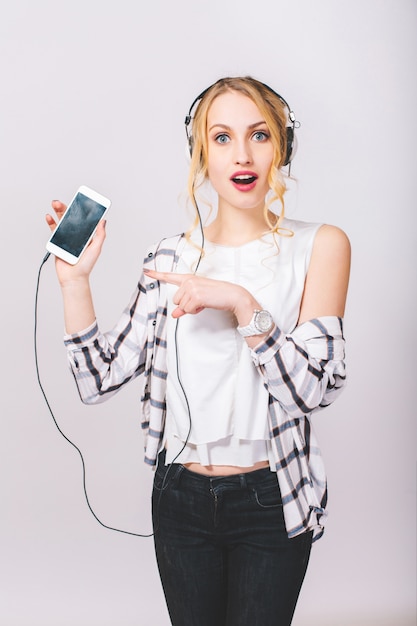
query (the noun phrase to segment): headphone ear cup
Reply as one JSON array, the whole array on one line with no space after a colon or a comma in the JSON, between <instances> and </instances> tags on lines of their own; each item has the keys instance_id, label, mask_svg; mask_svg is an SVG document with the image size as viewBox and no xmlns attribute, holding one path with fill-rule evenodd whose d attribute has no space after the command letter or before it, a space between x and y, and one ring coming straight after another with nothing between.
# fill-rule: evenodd
<instances>
[{"instance_id":1,"label":"headphone ear cup","mask_svg":"<svg viewBox=\"0 0 417 626\"><path fill-rule=\"evenodd\" d=\"M295 155L296 147L296 139L293 126L286 126L287 143L285 160L283 166L288 165Z\"/></svg>"},{"instance_id":2,"label":"headphone ear cup","mask_svg":"<svg viewBox=\"0 0 417 626\"><path fill-rule=\"evenodd\" d=\"M191 162L192 153L192 149L190 145L190 141L188 140L184 147L185 156L187 164L189 165Z\"/></svg>"}]
</instances>

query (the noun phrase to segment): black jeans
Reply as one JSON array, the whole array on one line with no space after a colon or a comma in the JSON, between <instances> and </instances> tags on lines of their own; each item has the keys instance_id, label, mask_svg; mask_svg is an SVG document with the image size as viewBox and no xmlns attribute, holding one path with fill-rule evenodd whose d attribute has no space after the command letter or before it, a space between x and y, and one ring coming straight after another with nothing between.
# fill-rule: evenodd
<instances>
[{"instance_id":1,"label":"black jeans","mask_svg":"<svg viewBox=\"0 0 417 626\"><path fill-rule=\"evenodd\" d=\"M154 540L159 571L172 624L176 626L290 626L309 559L312 535L308 532L288 540L285 528L280 494L276 474L268 468L226 477L207 477L190 471L180 464L165 466L165 455L162 451L154 479L153 503Z\"/></svg>"}]
</instances>

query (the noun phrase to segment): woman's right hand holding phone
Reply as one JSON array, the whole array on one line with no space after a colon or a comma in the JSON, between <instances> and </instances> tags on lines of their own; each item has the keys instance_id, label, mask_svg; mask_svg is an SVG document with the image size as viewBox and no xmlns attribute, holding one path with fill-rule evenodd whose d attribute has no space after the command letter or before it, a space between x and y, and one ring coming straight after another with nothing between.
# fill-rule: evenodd
<instances>
[{"instance_id":1,"label":"woman's right hand holding phone","mask_svg":"<svg viewBox=\"0 0 417 626\"><path fill-rule=\"evenodd\" d=\"M62 287L65 283L77 280L88 279L91 272L101 252L101 249L105 239L105 222L103 219L98 225L93 239L75 265L70 264L55 256L56 262L56 268L59 281ZM52 233L53 232L66 209L66 205L58 200L53 200L52 205L57 218L57 222L50 213L46 215L46 221Z\"/></svg>"},{"instance_id":2,"label":"woman's right hand holding phone","mask_svg":"<svg viewBox=\"0 0 417 626\"><path fill-rule=\"evenodd\" d=\"M101 220L98 225L94 236L77 263L72 265L55 256L57 276L63 293L65 325L67 334L77 333L91 325L95 319L95 314L89 282L89 276L100 254L105 238L105 221ZM56 199L51 204L59 222L66 209L66 205ZM57 223L51 214L46 214L46 221L51 231L55 230Z\"/></svg>"}]
</instances>

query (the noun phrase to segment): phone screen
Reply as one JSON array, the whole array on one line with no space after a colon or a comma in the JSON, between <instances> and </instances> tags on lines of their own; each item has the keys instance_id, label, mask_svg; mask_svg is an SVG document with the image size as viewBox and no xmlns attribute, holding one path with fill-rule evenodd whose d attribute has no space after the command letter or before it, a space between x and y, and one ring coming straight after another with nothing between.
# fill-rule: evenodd
<instances>
[{"instance_id":1,"label":"phone screen","mask_svg":"<svg viewBox=\"0 0 417 626\"><path fill-rule=\"evenodd\" d=\"M79 192L78 192L74 199L58 226L50 240L55 245L61 248L76 257L79 257L95 228L106 210L106 208L92 199Z\"/></svg>"}]
</instances>

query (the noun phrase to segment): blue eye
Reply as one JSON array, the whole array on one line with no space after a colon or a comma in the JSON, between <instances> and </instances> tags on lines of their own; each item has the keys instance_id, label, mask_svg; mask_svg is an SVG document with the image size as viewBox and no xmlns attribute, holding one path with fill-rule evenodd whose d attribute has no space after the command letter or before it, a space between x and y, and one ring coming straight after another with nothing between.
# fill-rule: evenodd
<instances>
[{"instance_id":1,"label":"blue eye","mask_svg":"<svg viewBox=\"0 0 417 626\"><path fill-rule=\"evenodd\" d=\"M267 141L265 140L269 139L269 134L264 131L256 131L253 136L253 139L258 142Z\"/></svg>"},{"instance_id":2,"label":"blue eye","mask_svg":"<svg viewBox=\"0 0 417 626\"><path fill-rule=\"evenodd\" d=\"M230 141L230 139L228 135L223 133L221 134L220 134L215 137L215 141L221 144L224 144Z\"/></svg>"}]
</instances>

